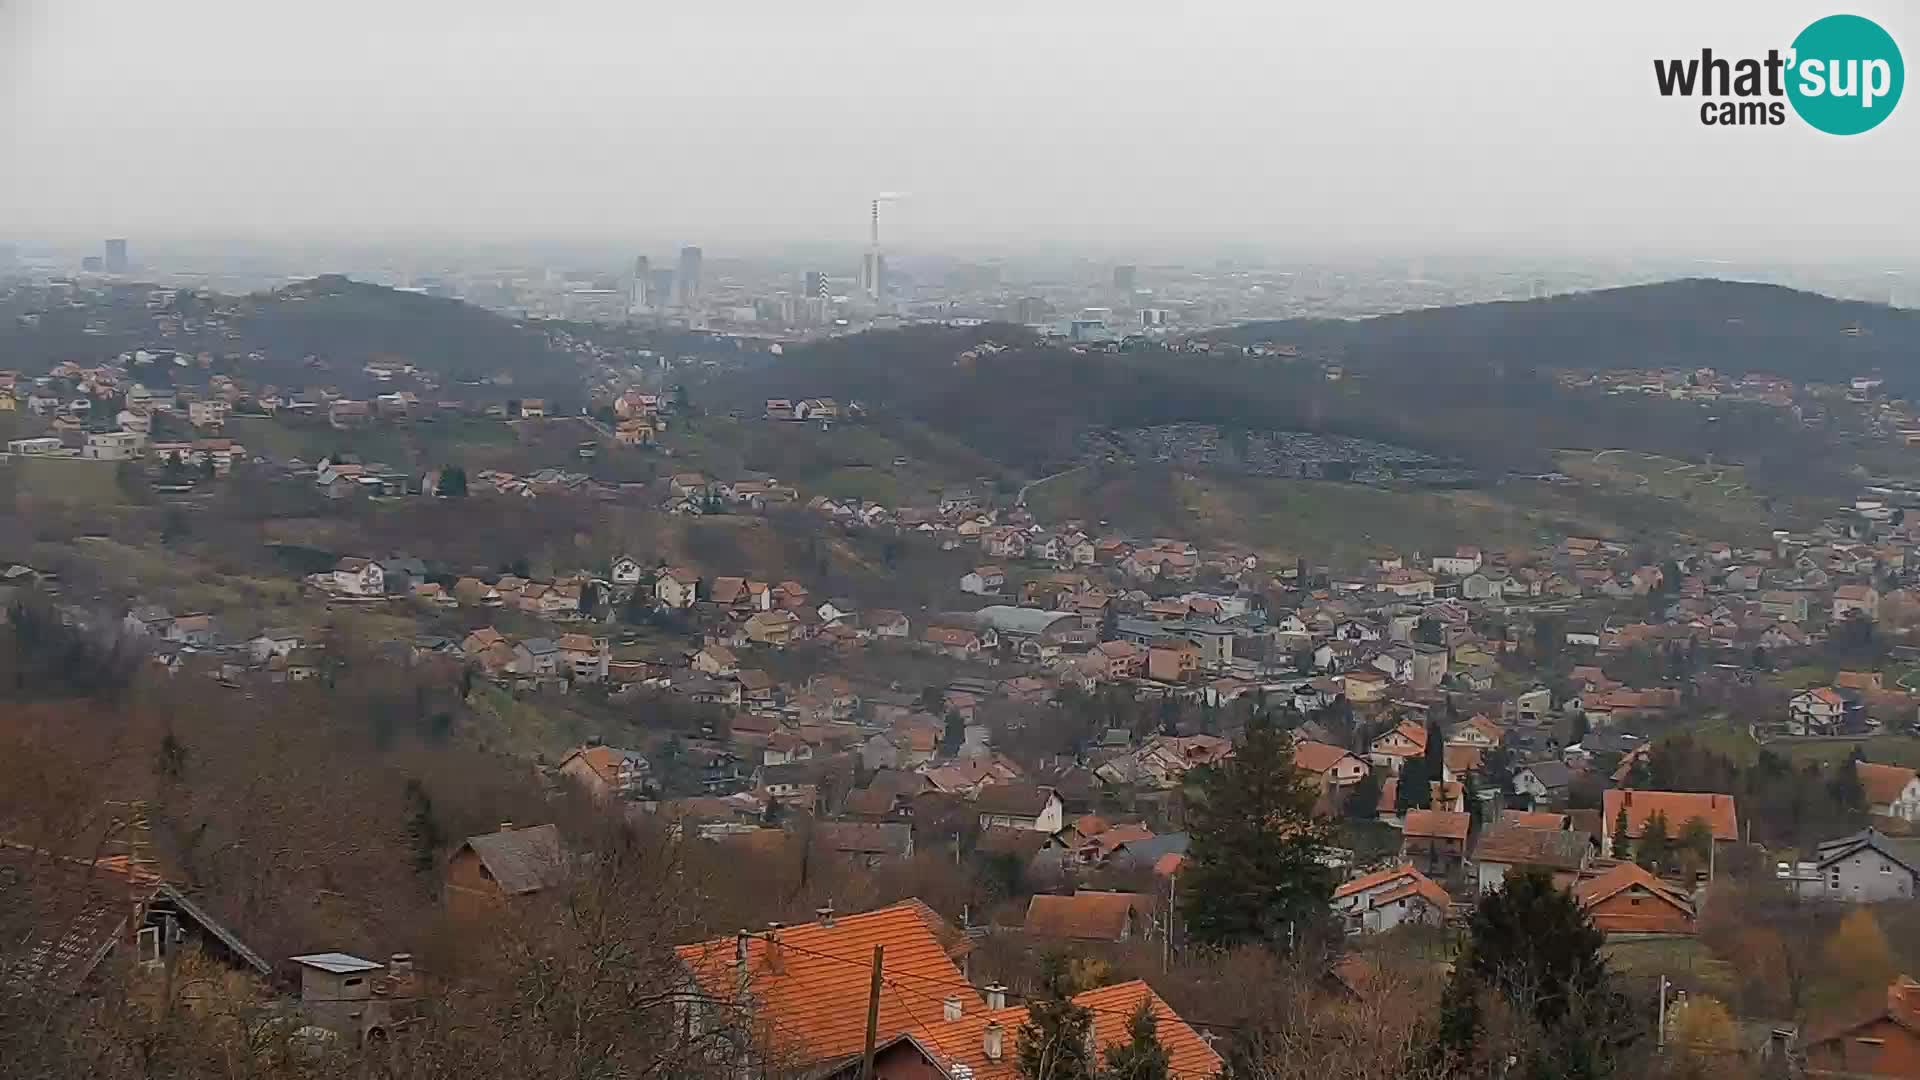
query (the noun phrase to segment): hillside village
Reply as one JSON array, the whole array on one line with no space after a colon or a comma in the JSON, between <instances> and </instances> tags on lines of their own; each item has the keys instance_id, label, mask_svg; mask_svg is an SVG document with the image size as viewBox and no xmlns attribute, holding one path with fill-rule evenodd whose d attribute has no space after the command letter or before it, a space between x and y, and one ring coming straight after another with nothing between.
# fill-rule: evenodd
<instances>
[{"instance_id":1,"label":"hillside village","mask_svg":"<svg viewBox=\"0 0 1920 1080\"><path fill-rule=\"evenodd\" d=\"M1332 882L1322 915L1336 936L1326 984L1352 1000L1407 941L1440 953L1512 876L1543 869L1619 956L1650 942L1735 964L1714 926L1758 881L1796 900L1861 906L1919 896L1920 528L1903 489L1871 485L1815 525L1758 536L1564 535L1521 546L1492 537L1432 552L1363 544L1366 557L1327 562L1247 537L1233 543L1136 533L1090 517L1048 517L1024 485L948 482L896 499L849 498L756 468L720 474L675 458L694 424L768 424L851 437L871 419L866 406L825 396L768 398L760 416L709 417L632 357L573 342L592 389L570 410L499 384L441 399L439 377L408 365L368 364L354 376L383 392L289 391L216 372L196 391L142 372L215 367L209 356L140 348L109 364L0 375L0 410L17 414L9 464L42 457L112 465L125 495L204 510L243 481L298 496L302 514L532 515L574 524L601 555L569 562L476 535L391 547L294 546L304 565L277 568L275 602L182 606L178 582L106 589L81 537L49 557L11 556L0 589L17 614L51 609L65 627L136 656L142 678L249 699L400 677L495 724L491 739L555 806L582 795L600 818L669 835L725 862L774 865L795 849L853 875L921 874L931 859L966 876L969 899L935 908L914 899L679 946L677 978L753 989L760 1019L802 1030L808 1076L846 1076L866 1005L843 969L876 942L942 992L881 1006L879 1075L1006 1076L1024 1009L1002 983L970 977L974 952L997 980L1034 975L995 951L1158 952L1162 970L1201 953L1179 903L1198 795L1264 724L1282 729L1313 820L1334 839L1315 855ZM370 960L334 948L265 959L178 891L127 862L120 872L155 932L184 925L237 972L293 965L306 1022L355 1042L396 1031L421 980L410 957ZM448 905L482 912L557 888L566 842L552 824L468 836L435 872ZM517 449L498 467L380 462L353 450L357 437L448 422L504 429ZM1216 1035L1142 979L1081 988L1070 999L1100 1013L1155 1013L1166 1050L1196 1076L1220 1070ZM1262 442L1255 472L1323 476L1325 461L1374 458L1353 480L1439 463L1362 439ZM1610 373L1569 379L1574 391L1739 395L1794 409L1800 390L1765 378L1656 380ZM1221 447L1217 429L1177 426L1136 431L1093 451L1206 465ZM607 534L613 512L789 544L803 556L769 560L764 547L685 541L721 532ZM229 434L240 420L325 436L340 448L314 458L268 453ZM1777 1040L1804 1061L1850 1036L1798 999ZM1842 397L1904 433L1905 415L1858 384ZM647 454L645 478L611 479L598 459L619 451ZM375 1002L345 981L369 975L388 990ZM524 466L530 444L562 464Z\"/></svg>"}]
</instances>

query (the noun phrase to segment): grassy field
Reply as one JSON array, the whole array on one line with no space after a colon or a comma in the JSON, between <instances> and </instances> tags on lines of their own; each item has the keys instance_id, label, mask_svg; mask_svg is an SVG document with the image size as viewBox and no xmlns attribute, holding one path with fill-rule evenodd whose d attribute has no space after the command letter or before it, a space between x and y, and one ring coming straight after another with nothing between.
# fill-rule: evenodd
<instances>
[{"instance_id":1,"label":"grassy field","mask_svg":"<svg viewBox=\"0 0 1920 1080\"><path fill-rule=\"evenodd\" d=\"M1858 746L1871 761L1920 768L1920 737L1887 734L1854 739L1810 740L1785 740L1768 743L1767 748L1797 763L1815 762L1829 764L1846 760ZM1742 728L1729 721L1693 729L1690 733L1699 743L1743 766L1753 764L1762 746L1750 738Z\"/></svg>"},{"instance_id":2,"label":"grassy field","mask_svg":"<svg viewBox=\"0 0 1920 1080\"><path fill-rule=\"evenodd\" d=\"M12 472L19 494L35 498L97 504L111 504L123 501L116 477L118 463L78 458L34 457L13 457L0 464L0 468Z\"/></svg>"},{"instance_id":3,"label":"grassy field","mask_svg":"<svg viewBox=\"0 0 1920 1080\"><path fill-rule=\"evenodd\" d=\"M728 478L746 471L771 474L810 495L869 499L891 505L925 504L949 486L973 483L978 476L993 474L994 466L947 440L918 428L898 425L885 429L872 425L842 424L825 431L814 425L706 417L666 434L660 445L671 453L671 471L697 470Z\"/></svg>"},{"instance_id":4,"label":"grassy field","mask_svg":"<svg viewBox=\"0 0 1920 1080\"><path fill-rule=\"evenodd\" d=\"M1602 950L1613 970L1620 975L1652 981L1664 974L1681 985L1709 993L1723 1000L1730 1000L1738 989L1738 975L1730 964L1714 956L1709 949L1696 938L1661 938L1657 939L1609 941Z\"/></svg>"},{"instance_id":5,"label":"grassy field","mask_svg":"<svg viewBox=\"0 0 1920 1080\"><path fill-rule=\"evenodd\" d=\"M1353 566L1379 547L1433 552L1468 543L1496 547L1547 542L1569 530L1549 514L1509 503L1487 491L1399 491L1346 484L1209 474L1182 474L1163 469L1093 467L1049 480L1030 491L1029 504L1043 520L1079 518L1141 533L1175 535L1249 546L1269 558L1305 557Z\"/></svg>"},{"instance_id":6,"label":"grassy field","mask_svg":"<svg viewBox=\"0 0 1920 1080\"><path fill-rule=\"evenodd\" d=\"M1756 493L1749 487L1744 469L1737 465L1708 465L1637 452L1616 450L1593 451L1579 450L1555 454L1561 471L1583 483L1574 499L1599 513L1610 514L1629 527L1658 527L1732 539L1760 540L1774 528L1811 524L1823 513L1823 505L1811 500L1774 500Z\"/></svg>"}]
</instances>

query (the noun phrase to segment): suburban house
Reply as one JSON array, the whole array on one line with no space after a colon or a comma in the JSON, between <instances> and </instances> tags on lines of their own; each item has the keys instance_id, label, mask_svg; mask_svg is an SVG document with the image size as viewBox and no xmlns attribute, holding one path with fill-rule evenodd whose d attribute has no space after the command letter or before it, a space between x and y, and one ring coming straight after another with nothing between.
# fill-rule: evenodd
<instances>
[{"instance_id":1,"label":"suburban house","mask_svg":"<svg viewBox=\"0 0 1920 1080\"><path fill-rule=\"evenodd\" d=\"M1391 930L1400 925L1413 922L1435 925L1443 923L1452 901L1446 890L1409 863L1367 874L1339 886L1334 890L1331 903L1334 911L1341 915L1349 929L1375 933Z\"/></svg>"},{"instance_id":2,"label":"suburban house","mask_svg":"<svg viewBox=\"0 0 1920 1080\"><path fill-rule=\"evenodd\" d=\"M815 823L812 834L814 844L859 867L875 869L886 863L905 861L912 858L914 849L911 824L901 822L863 822L836 821Z\"/></svg>"},{"instance_id":3,"label":"suburban house","mask_svg":"<svg viewBox=\"0 0 1920 1080\"><path fill-rule=\"evenodd\" d=\"M1026 829L1051 834L1059 832L1064 825L1064 806L1054 789L1026 784L991 784L981 789L974 803L980 828L999 827Z\"/></svg>"},{"instance_id":4,"label":"suburban house","mask_svg":"<svg viewBox=\"0 0 1920 1080\"><path fill-rule=\"evenodd\" d=\"M1006 573L1003 567L996 565L983 565L975 568L960 579L960 591L976 595L997 595L1004 590L1006 583Z\"/></svg>"},{"instance_id":5,"label":"suburban house","mask_svg":"<svg viewBox=\"0 0 1920 1080\"><path fill-rule=\"evenodd\" d=\"M556 770L558 774L577 784L597 801L604 802L616 799L632 799L640 797L647 787L651 765L639 752L604 746L589 746L574 750L562 760Z\"/></svg>"},{"instance_id":6,"label":"suburban house","mask_svg":"<svg viewBox=\"0 0 1920 1080\"><path fill-rule=\"evenodd\" d=\"M1069 896L1038 894L1031 898L1023 926L1027 935L1085 941L1122 942L1145 936L1153 925L1153 897L1140 893L1081 890Z\"/></svg>"},{"instance_id":7,"label":"suburban house","mask_svg":"<svg viewBox=\"0 0 1920 1080\"><path fill-rule=\"evenodd\" d=\"M1402 832L1401 856L1430 876L1450 877L1464 865L1468 838L1472 820L1470 814L1446 810L1412 809L1407 812Z\"/></svg>"},{"instance_id":8,"label":"suburban house","mask_svg":"<svg viewBox=\"0 0 1920 1080\"><path fill-rule=\"evenodd\" d=\"M915 899L864 913L839 917L824 907L817 922L734 934L676 948L677 959L699 994L688 1006L686 1028L698 1036L739 1008L748 1009L753 1028L773 1044L763 1049L811 1075L836 1075L832 1071L850 1060L857 1070L869 1021L868 974L875 946L884 947L887 978L883 979L872 1021L881 1044L896 1052L899 1040L928 1021L970 1010L980 1012L981 1000L955 962L966 946L949 925ZM946 1074L911 1070L893 1075L927 1078ZM1005 1043L1010 1060L1013 1042L1011 1032Z\"/></svg>"},{"instance_id":9,"label":"suburban house","mask_svg":"<svg viewBox=\"0 0 1920 1080\"><path fill-rule=\"evenodd\" d=\"M1483 565L1481 550L1476 547L1459 547L1452 556L1435 556L1431 563L1434 573L1453 577L1464 577L1478 572Z\"/></svg>"},{"instance_id":10,"label":"suburban house","mask_svg":"<svg viewBox=\"0 0 1920 1080\"><path fill-rule=\"evenodd\" d=\"M1658 879L1635 863L1623 861L1596 876L1582 880L1574 888L1575 897L1595 927L1606 934L1691 934L1695 932L1696 914L1693 902L1675 886Z\"/></svg>"},{"instance_id":11,"label":"suburban house","mask_svg":"<svg viewBox=\"0 0 1920 1080\"><path fill-rule=\"evenodd\" d=\"M382 596L385 590L384 573L379 564L368 559L356 557L347 557L339 560L332 572L332 583L335 591L356 596Z\"/></svg>"},{"instance_id":12,"label":"suburban house","mask_svg":"<svg viewBox=\"0 0 1920 1080\"><path fill-rule=\"evenodd\" d=\"M468 838L451 858L447 867L445 888L449 908L458 913L477 913L517 897L533 894L557 884L565 878L567 858L556 827L551 824L519 829L506 822L498 832Z\"/></svg>"},{"instance_id":13,"label":"suburban house","mask_svg":"<svg viewBox=\"0 0 1920 1080\"><path fill-rule=\"evenodd\" d=\"M1821 686L1804 690L1789 700L1788 733L1798 736L1835 733L1839 731L1848 712L1853 707L1847 698L1831 686Z\"/></svg>"},{"instance_id":14,"label":"suburban house","mask_svg":"<svg viewBox=\"0 0 1920 1080\"><path fill-rule=\"evenodd\" d=\"M1574 881L1587 866L1594 850L1593 838L1589 833L1561 828L1543 829L1507 824L1501 823L1483 833L1473 851L1474 879L1481 893L1499 889L1509 871L1516 867L1539 866L1546 868L1563 884Z\"/></svg>"},{"instance_id":15,"label":"suburban house","mask_svg":"<svg viewBox=\"0 0 1920 1080\"><path fill-rule=\"evenodd\" d=\"M1395 728L1384 733L1373 740L1369 748L1369 759L1373 765L1387 770L1395 776L1399 773L1407 760L1424 755L1427 741L1427 729L1414 720L1403 720Z\"/></svg>"},{"instance_id":16,"label":"suburban house","mask_svg":"<svg viewBox=\"0 0 1920 1080\"><path fill-rule=\"evenodd\" d=\"M1909 823L1920 822L1920 775L1910 768L1859 761L1854 763L1855 772L1863 791L1868 813L1875 816L1898 819Z\"/></svg>"},{"instance_id":17,"label":"suburban house","mask_svg":"<svg viewBox=\"0 0 1920 1080\"><path fill-rule=\"evenodd\" d=\"M1802 1041L1805 1073L1808 1077L1861 1078L1920 1076L1920 983L1905 975L1898 976L1871 1005L1829 1015L1811 1022Z\"/></svg>"},{"instance_id":18,"label":"suburban house","mask_svg":"<svg viewBox=\"0 0 1920 1080\"><path fill-rule=\"evenodd\" d=\"M1892 900L1906 900L1920 895L1920 838L1889 836L1872 828L1816 845L1813 859L1799 863L1790 879L1794 892L1802 898L1854 903L1871 903Z\"/></svg>"},{"instance_id":19,"label":"suburban house","mask_svg":"<svg viewBox=\"0 0 1920 1080\"><path fill-rule=\"evenodd\" d=\"M1151 679L1163 682L1185 682L1199 670L1202 649L1194 643L1179 638L1167 638L1153 642L1148 648L1147 675Z\"/></svg>"},{"instance_id":20,"label":"suburban house","mask_svg":"<svg viewBox=\"0 0 1920 1080\"><path fill-rule=\"evenodd\" d=\"M979 659L986 645L981 636L970 630L960 628L929 626L922 633L922 642L935 651L956 659Z\"/></svg>"},{"instance_id":21,"label":"suburban house","mask_svg":"<svg viewBox=\"0 0 1920 1080\"><path fill-rule=\"evenodd\" d=\"M1483 715L1476 715L1453 729L1447 736L1447 745L1472 747L1484 750L1498 747L1504 739L1504 729L1493 720Z\"/></svg>"},{"instance_id":22,"label":"suburban house","mask_svg":"<svg viewBox=\"0 0 1920 1080\"><path fill-rule=\"evenodd\" d=\"M1334 787L1346 787L1359 783L1369 772L1368 763L1343 747L1310 740L1302 740L1294 743L1294 764L1297 769L1315 782L1323 794Z\"/></svg>"},{"instance_id":23,"label":"suburban house","mask_svg":"<svg viewBox=\"0 0 1920 1080\"><path fill-rule=\"evenodd\" d=\"M1831 606L1831 620L1837 623L1855 614L1870 620L1877 618L1879 604L1881 599L1880 595L1871 585L1843 585L1836 589Z\"/></svg>"},{"instance_id":24,"label":"suburban house","mask_svg":"<svg viewBox=\"0 0 1920 1080\"><path fill-rule=\"evenodd\" d=\"M638 585L646 568L639 560L630 556L622 555L613 560L610 567L610 580L613 585L622 588L631 588Z\"/></svg>"},{"instance_id":25,"label":"suburban house","mask_svg":"<svg viewBox=\"0 0 1920 1080\"><path fill-rule=\"evenodd\" d=\"M692 571L684 568L670 568L658 574L655 584L655 597L664 606L671 609L686 609L695 602L699 576Z\"/></svg>"},{"instance_id":26,"label":"suburban house","mask_svg":"<svg viewBox=\"0 0 1920 1080\"><path fill-rule=\"evenodd\" d=\"M1565 797L1572 776L1571 769L1561 761L1552 759L1530 764L1515 770L1511 783L1514 794L1527 798L1534 810L1557 803Z\"/></svg>"},{"instance_id":27,"label":"suburban house","mask_svg":"<svg viewBox=\"0 0 1920 1080\"><path fill-rule=\"evenodd\" d=\"M735 676L739 670L738 656L731 649L721 645L709 644L694 655L689 664L693 670L717 678L729 678Z\"/></svg>"},{"instance_id":28,"label":"suburban house","mask_svg":"<svg viewBox=\"0 0 1920 1080\"><path fill-rule=\"evenodd\" d=\"M596 638L583 634L564 634L555 643L564 671L578 681L596 682L606 678L611 657L609 640L604 638Z\"/></svg>"},{"instance_id":29,"label":"suburban house","mask_svg":"<svg viewBox=\"0 0 1920 1080\"><path fill-rule=\"evenodd\" d=\"M1018 1032L1029 1016L1025 1004L1006 1005L1006 990L995 986L986 989L986 1008L978 1011L972 993L953 994L928 1013L939 1019L883 1041L875 1055L873 1080L1020 1080L1017 1047ZM1127 1019L1144 1004L1156 1019L1156 1036L1167 1053L1167 1074L1180 1080L1202 1080L1220 1075L1225 1065L1218 1053L1141 980L1100 987L1074 996L1071 1000L1096 1018L1090 1029L1092 1060L1103 1060L1107 1050L1127 1043ZM855 1080L862 1068L858 1052L835 1069L820 1076L818 1080Z\"/></svg>"},{"instance_id":30,"label":"suburban house","mask_svg":"<svg viewBox=\"0 0 1920 1080\"><path fill-rule=\"evenodd\" d=\"M1615 788L1604 791L1601 824L1601 847L1603 851L1612 852L1614 832L1624 812L1629 840L1638 841L1648 824L1656 816L1664 818L1669 836L1678 837L1692 819L1699 818L1708 824L1716 844L1731 844L1740 839L1734 797L1726 794L1635 790L1631 788Z\"/></svg>"}]
</instances>

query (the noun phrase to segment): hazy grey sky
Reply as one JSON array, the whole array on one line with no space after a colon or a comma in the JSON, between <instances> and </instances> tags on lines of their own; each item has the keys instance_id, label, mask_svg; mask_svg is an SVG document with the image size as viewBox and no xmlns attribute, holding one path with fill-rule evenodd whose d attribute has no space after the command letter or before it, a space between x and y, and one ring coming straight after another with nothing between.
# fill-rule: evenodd
<instances>
[{"instance_id":1,"label":"hazy grey sky","mask_svg":"<svg viewBox=\"0 0 1920 1080\"><path fill-rule=\"evenodd\" d=\"M172 226L377 234L392 227L662 238L858 239L870 193L889 188L913 195L890 214L899 243L1051 241L1151 245L1228 239L1316 248L1759 251L1778 256L1907 253L1920 249L1920 100L1908 100L1874 133L1837 139L1801 126L1703 128L1694 103L1657 97L1650 62L1657 56L1764 54L1820 16L1846 10L1876 19L1920 62L1920 10L1901 0L1857 0L1844 7L1773 0L1648 0L1576 5L1514 0L1277 3L1272 0L975 0L971 3L603 0L342 0L297 4L263 0L0 0L0 233L64 227L133 232Z\"/></svg>"}]
</instances>

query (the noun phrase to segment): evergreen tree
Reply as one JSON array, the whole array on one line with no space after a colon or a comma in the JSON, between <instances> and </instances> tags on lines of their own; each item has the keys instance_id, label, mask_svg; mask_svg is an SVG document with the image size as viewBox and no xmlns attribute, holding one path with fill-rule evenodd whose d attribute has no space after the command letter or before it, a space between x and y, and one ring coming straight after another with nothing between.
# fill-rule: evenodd
<instances>
[{"instance_id":1,"label":"evergreen tree","mask_svg":"<svg viewBox=\"0 0 1920 1080\"><path fill-rule=\"evenodd\" d=\"M1629 819L1626 808L1623 802L1613 825L1610 855L1616 859L1625 859L1631 857L1632 845L1629 835Z\"/></svg>"},{"instance_id":2,"label":"evergreen tree","mask_svg":"<svg viewBox=\"0 0 1920 1080\"><path fill-rule=\"evenodd\" d=\"M1429 780L1437 781L1445 779L1445 736L1438 721L1430 719L1426 728L1426 740L1423 755Z\"/></svg>"},{"instance_id":3,"label":"evergreen tree","mask_svg":"<svg viewBox=\"0 0 1920 1080\"><path fill-rule=\"evenodd\" d=\"M1022 1080L1094 1080L1097 1071L1090 1037L1093 1019L1091 1011L1072 1002L1069 996L1073 990L1071 967L1066 958L1057 953L1043 957L1043 980L1047 991L1028 1000L1028 1017L1018 1030L1015 1059L1016 1069Z\"/></svg>"},{"instance_id":4,"label":"evergreen tree","mask_svg":"<svg viewBox=\"0 0 1920 1080\"><path fill-rule=\"evenodd\" d=\"M463 466L448 466L441 471L436 494L442 497L455 498L465 498L468 494L468 482Z\"/></svg>"},{"instance_id":5,"label":"evergreen tree","mask_svg":"<svg viewBox=\"0 0 1920 1080\"><path fill-rule=\"evenodd\" d=\"M943 754L950 757L958 753L965 740L965 727L963 718L957 710L949 710L944 719L944 726L940 747Z\"/></svg>"},{"instance_id":6,"label":"evergreen tree","mask_svg":"<svg viewBox=\"0 0 1920 1080\"><path fill-rule=\"evenodd\" d=\"M1099 1080L1171 1080L1170 1056L1157 1037L1157 1022L1148 1000L1143 999L1139 1007L1128 1020L1128 1041L1110 1046L1105 1052L1105 1063L1098 1073Z\"/></svg>"},{"instance_id":7,"label":"evergreen tree","mask_svg":"<svg viewBox=\"0 0 1920 1080\"><path fill-rule=\"evenodd\" d=\"M1543 1036L1531 1044L1529 1058L1514 1076L1595 1078L1611 1075L1611 1063L1618 1051L1638 1037L1639 1024L1613 984L1599 951L1604 939L1569 892L1555 886L1549 873L1538 866L1509 872L1501 888L1482 897L1470 921L1469 942L1442 997L1434 1055L1457 1075L1469 1075L1476 1054L1489 1050L1482 1010L1489 998L1502 998ZM1506 1053L1495 1046L1497 1059Z\"/></svg>"},{"instance_id":8,"label":"evergreen tree","mask_svg":"<svg viewBox=\"0 0 1920 1080\"><path fill-rule=\"evenodd\" d=\"M1325 915L1334 881L1318 856L1334 842L1333 825L1312 816L1318 792L1294 767L1292 741L1266 717L1251 718L1231 758L1196 770L1189 817L1190 848L1183 874L1184 914L1189 935L1202 945L1277 944L1288 941L1292 932Z\"/></svg>"},{"instance_id":9,"label":"evergreen tree","mask_svg":"<svg viewBox=\"0 0 1920 1080\"><path fill-rule=\"evenodd\" d=\"M1369 820L1377 816L1382 783L1376 771L1370 769L1359 781L1347 788L1347 793L1343 806L1344 811L1349 818L1360 820Z\"/></svg>"},{"instance_id":10,"label":"evergreen tree","mask_svg":"<svg viewBox=\"0 0 1920 1080\"><path fill-rule=\"evenodd\" d=\"M1666 863L1673 853L1673 840L1663 813L1656 812L1647 821L1635 849L1635 860L1643 867L1653 870Z\"/></svg>"},{"instance_id":11,"label":"evergreen tree","mask_svg":"<svg viewBox=\"0 0 1920 1080\"><path fill-rule=\"evenodd\" d=\"M1100 642L1108 642L1117 640L1119 635L1118 624L1118 611L1110 601L1103 610L1100 634Z\"/></svg>"}]
</instances>

